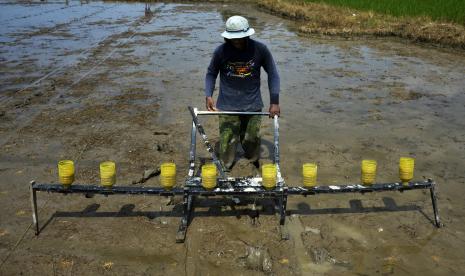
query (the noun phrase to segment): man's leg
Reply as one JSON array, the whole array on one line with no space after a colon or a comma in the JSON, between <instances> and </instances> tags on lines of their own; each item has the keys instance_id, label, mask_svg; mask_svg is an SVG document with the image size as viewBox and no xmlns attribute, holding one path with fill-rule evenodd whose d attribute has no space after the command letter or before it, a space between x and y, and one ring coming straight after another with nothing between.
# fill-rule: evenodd
<instances>
[{"instance_id":1,"label":"man's leg","mask_svg":"<svg viewBox=\"0 0 465 276\"><path fill-rule=\"evenodd\" d=\"M258 167L258 163L260 151L261 138L260 134L261 120L261 115L253 115L244 117L242 121L241 132L241 143L243 148L245 152L245 157L249 159Z\"/></svg>"},{"instance_id":2,"label":"man's leg","mask_svg":"<svg viewBox=\"0 0 465 276\"><path fill-rule=\"evenodd\" d=\"M219 129L220 133L219 150L219 157L223 164L226 170L230 170L234 162L237 145L239 141L240 129L241 122L239 116L221 115L219 117Z\"/></svg>"}]
</instances>

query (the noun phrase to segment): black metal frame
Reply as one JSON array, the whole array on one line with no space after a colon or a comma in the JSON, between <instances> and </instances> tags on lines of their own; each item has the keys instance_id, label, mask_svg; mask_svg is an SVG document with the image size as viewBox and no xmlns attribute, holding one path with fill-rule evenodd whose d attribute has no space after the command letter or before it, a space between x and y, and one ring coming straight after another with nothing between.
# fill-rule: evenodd
<instances>
[{"instance_id":1,"label":"black metal frame","mask_svg":"<svg viewBox=\"0 0 465 276\"><path fill-rule=\"evenodd\" d=\"M279 164L279 130L278 117L274 116L274 162L277 167L277 184L275 188L270 190L265 189L261 184L262 179L258 177L254 178L240 178L226 177L222 164L217 158L201 124L198 119L197 115L256 115L269 116L268 112L212 112L202 111L189 107L193 119L192 126L188 176L182 188L175 188L168 190L158 187L114 186L110 188L94 185L72 185L68 187L58 184L39 184L34 182L30 182L30 192L33 222L36 236L40 233L37 205L37 192L42 192L68 194L99 194L107 196L112 195L130 195L183 196L183 213L176 237L176 242L184 242L194 207L195 197L229 196L240 197L271 198L275 203L275 209L279 211L279 222L282 238L287 239L287 231L283 228L285 224L288 195L299 195L303 196L323 194L354 193L363 193L389 191L397 191L401 192L420 189L429 189L431 197L434 216L434 223L437 228L441 227L437 204L436 183L430 179L424 181L404 183L382 183L366 186L358 184L350 185L337 185L317 186L309 188L305 187L287 187L281 175ZM201 137L220 173L216 188L208 191L201 186L201 177L195 176L196 136L197 130Z\"/></svg>"}]
</instances>

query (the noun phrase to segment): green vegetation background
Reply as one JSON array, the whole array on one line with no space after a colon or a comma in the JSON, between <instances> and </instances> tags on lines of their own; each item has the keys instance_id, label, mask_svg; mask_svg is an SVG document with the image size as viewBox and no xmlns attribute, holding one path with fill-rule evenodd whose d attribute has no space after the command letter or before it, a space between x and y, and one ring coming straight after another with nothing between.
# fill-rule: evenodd
<instances>
[{"instance_id":1,"label":"green vegetation background","mask_svg":"<svg viewBox=\"0 0 465 276\"><path fill-rule=\"evenodd\" d=\"M434 20L455 22L460 24L465 25L465 0L304 0L310 2L325 3L338 6L344 6L361 10L364 10L387 14L400 17L405 16L427 16Z\"/></svg>"}]
</instances>

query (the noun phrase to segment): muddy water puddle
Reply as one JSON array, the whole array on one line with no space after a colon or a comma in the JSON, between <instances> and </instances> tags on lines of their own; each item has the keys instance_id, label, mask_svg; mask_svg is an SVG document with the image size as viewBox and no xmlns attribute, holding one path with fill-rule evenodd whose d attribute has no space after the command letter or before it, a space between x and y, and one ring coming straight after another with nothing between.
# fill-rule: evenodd
<instances>
[{"instance_id":1,"label":"muddy water puddle","mask_svg":"<svg viewBox=\"0 0 465 276\"><path fill-rule=\"evenodd\" d=\"M37 240L30 231L1 268L10 273L41 271L47 274L55 267L64 272L125 273L182 273L203 275L208 272L253 275L261 272L248 269L243 262L247 244L269 248L275 274L409 274L421 272L428 274L463 274L463 240L465 140L465 54L449 50L428 48L391 40L347 40L299 36L293 23L248 7L222 4L154 3L146 13L144 3L82 2L71 1L67 4L1 4L0 53L1 66L0 111L0 175L0 205L6 208L0 215L0 256L7 256L30 222L29 217L17 216L18 210L29 210L27 189L19 184L34 179L55 182L55 160L70 158L79 163L78 177L83 183L98 182L97 163L111 158L119 164L118 184L124 185L139 177L143 171L167 160L176 160L182 180L187 167L190 119L187 104L203 108L204 75L214 48L222 42L220 35L227 17L238 13L248 17L257 34L255 38L266 43L273 54L281 77L281 154L283 175L290 186L300 185L301 163L318 162L320 184L358 183L360 159L373 158L378 161L380 182L397 181L397 163L400 156L409 155L416 158L416 179L433 178L439 183L440 209L446 228L435 230L429 221L432 217L428 194L422 192L295 198L290 200L292 240L280 243L275 229L277 219L265 214L253 225L247 207L239 217L226 207L205 206L191 224L186 244L166 248L176 233L178 205L168 206L159 199L107 198L82 199L74 196L67 201L53 195L45 197L44 220L57 210L70 211L51 221ZM272 139L271 121L264 120L262 158L269 159ZM246 160L240 160L232 173L239 175L256 174ZM201 118L209 136L217 139L217 121L213 118ZM85 216L86 205L100 204L96 211L107 215ZM121 207L134 202L135 210L112 219ZM163 210L174 216L149 218L145 212ZM266 75L263 71L263 103L268 103ZM208 156L200 142L197 146L202 159ZM28 262L24 256L40 258L44 263ZM167 260L150 264L149 257ZM146 185L158 185L158 179L151 179ZM29 84L45 76L43 80L26 89ZM153 242L149 247L141 235ZM27 262L23 270L16 264ZM79 242L88 239L92 244ZM104 235L97 239L95 233Z\"/></svg>"}]
</instances>

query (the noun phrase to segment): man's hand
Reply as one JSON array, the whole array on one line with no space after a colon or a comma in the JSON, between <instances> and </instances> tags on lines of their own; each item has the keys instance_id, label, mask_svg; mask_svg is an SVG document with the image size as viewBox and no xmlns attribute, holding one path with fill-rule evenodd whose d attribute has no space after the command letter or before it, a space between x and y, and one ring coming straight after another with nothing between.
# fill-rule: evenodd
<instances>
[{"instance_id":1,"label":"man's hand","mask_svg":"<svg viewBox=\"0 0 465 276\"><path fill-rule=\"evenodd\" d=\"M209 111L217 111L217 107L216 109L214 101L212 97L206 97L206 109Z\"/></svg>"},{"instance_id":2,"label":"man's hand","mask_svg":"<svg viewBox=\"0 0 465 276\"><path fill-rule=\"evenodd\" d=\"M269 110L269 114L270 112L269 116L270 118L274 118L275 115L280 116L280 109L279 104L271 104Z\"/></svg>"}]
</instances>

